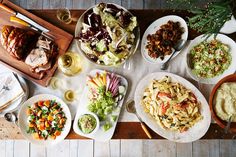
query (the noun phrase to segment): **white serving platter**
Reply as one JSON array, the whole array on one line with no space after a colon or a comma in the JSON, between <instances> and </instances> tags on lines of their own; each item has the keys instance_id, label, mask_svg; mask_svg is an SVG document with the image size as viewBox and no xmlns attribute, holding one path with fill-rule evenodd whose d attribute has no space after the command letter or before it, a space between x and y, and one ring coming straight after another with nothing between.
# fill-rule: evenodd
<instances>
[{"instance_id":1,"label":"white serving platter","mask_svg":"<svg viewBox=\"0 0 236 157\"><path fill-rule=\"evenodd\" d=\"M195 86L185 79L177 75L171 73L163 72L157 72L155 73L149 74L141 80L137 86L135 93L135 103L137 111L138 114L147 125L154 131L161 136L171 141L182 143L186 143L195 141L199 139L203 136L204 136L207 131L209 128L211 121L211 114L208 103L207 102L205 98L202 94ZM195 125L185 132L182 133L166 130L159 126L155 119L149 114L144 111L144 107L141 103L143 96L144 91L148 86L153 79L159 80L163 78L164 76L168 76L171 77L171 81L174 82L178 82L187 88L191 90L201 104L200 112L203 117L203 119L195 124Z\"/></svg>"},{"instance_id":2,"label":"white serving platter","mask_svg":"<svg viewBox=\"0 0 236 157\"><path fill-rule=\"evenodd\" d=\"M90 111L87 108L87 107L89 103L90 102L88 98L89 90L88 86L85 87L79 103L78 106L77 112L74 121L73 126L73 130L78 134L82 136L97 140L98 141L107 141L111 139L114 133L118 120L122 106L124 102L124 100L128 87L128 82L123 76L116 74L117 76L121 78L121 84L125 86L126 90L125 91L124 96L120 102L119 100L118 107L118 108L115 114L118 115L117 119L113 124L112 122L112 127L107 131L103 131L102 126L103 122L100 122L100 126L98 130L98 131L91 135L89 135L81 134L78 127L78 119L80 115L86 113ZM96 72L97 73L103 72L103 70L94 69L96 70L92 70L89 74L91 76L95 76Z\"/></svg>"}]
</instances>

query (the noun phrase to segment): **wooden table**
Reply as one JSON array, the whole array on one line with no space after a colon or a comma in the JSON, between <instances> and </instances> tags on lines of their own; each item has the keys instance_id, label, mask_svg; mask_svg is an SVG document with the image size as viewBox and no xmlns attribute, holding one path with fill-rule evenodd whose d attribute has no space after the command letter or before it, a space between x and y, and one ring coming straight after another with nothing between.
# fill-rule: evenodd
<instances>
[{"instance_id":1,"label":"wooden table","mask_svg":"<svg viewBox=\"0 0 236 157\"><path fill-rule=\"evenodd\" d=\"M141 31L141 36L149 25L156 19L163 16L167 15L174 14L178 15L186 19L186 18L191 15L186 12L175 12L168 10L130 10L136 16L137 16ZM115 133L114 134L113 139L147 139L146 135L143 131L139 123L137 122L118 122ZM31 12L42 18L63 29L72 34L74 34L74 30L75 28L76 22L71 23L73 24L67 25L59 22L56 17L56 10L31 10ZM15 125L10 123L6 121L2 118L0 118L0 139L21 139L23 138L19 130ZM235 138L233 134L224 135L224 131L216 124L211 124L210 128L206 134L202 139L230 139ZM71 128L71 131L67 137L67 139L85 139L84 137L77 135ZM79 17L85 10L72 10L72 17ZM200 34L195 31L189 29L189 39L193 39ZM150 130L153 139L164 139L154 132ZM236 33L229 36L236 41Z\"/></svg>"}]
</instances>

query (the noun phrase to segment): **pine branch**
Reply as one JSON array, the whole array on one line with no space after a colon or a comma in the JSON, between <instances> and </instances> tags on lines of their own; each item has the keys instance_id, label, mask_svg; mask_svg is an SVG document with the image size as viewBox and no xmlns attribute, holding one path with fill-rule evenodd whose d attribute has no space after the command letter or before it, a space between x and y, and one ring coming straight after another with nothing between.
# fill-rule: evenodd
<instances>
[{"instance_id":1,"label":"pine branch","mask_svg":"<svg viewBox=\"0 0 236 157\"><path fill-rule=\"evenodd\" d=\"M203 33L209 34L219 33L220 30L226 21L230 20L232 15L236 15L236 1L234 0L221 0L217 2L208 3L205 8L203 8L197 7L197 4L198 0L168 0L168 4L170 4L170 7L176 6L174 8L178 9L179 8L190 11L190 12L194 14L194 16L190 18L189 19L188 23L190 27L191 28Z\"/></svg>"}]
</instances>

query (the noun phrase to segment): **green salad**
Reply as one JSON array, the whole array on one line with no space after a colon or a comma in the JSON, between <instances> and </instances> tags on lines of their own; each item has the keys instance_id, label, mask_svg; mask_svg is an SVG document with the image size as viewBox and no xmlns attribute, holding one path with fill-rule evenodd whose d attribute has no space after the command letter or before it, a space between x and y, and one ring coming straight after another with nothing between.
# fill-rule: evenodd
<instances>
[{"instance_id":1,"label":"green salad","mask_svg":"<svg viewBox=\"0 0 236 157\"><path fill-rule=\"evenodd\" d=\"M137 26L137 18L127 11L113 4L107 3L109 4L102 3L95 5L95 7L90 9L84 14L81 33L76 37L80 42L81 48L88 58L94 62L98 64L105 65L116 65L128 58L132 50L133 45L135 45L135 40L136 36L135 35L134 30Z\"/></svg>"},{"instance_id":2,"label":"green salad","mask_svg":"<svg viewBox=\"0 0 236 157\"><path fill-rule=\"evenodd\" d=\"M230 53L230 47L227 45L218 40L214 39L215 40L208 41L204 41L197 45L192 49L190 51L190 66L194 74L202 78L212 78L221 74L227 69L228 69L231 63L232 57Z\"/></svg>"}]
</instances>

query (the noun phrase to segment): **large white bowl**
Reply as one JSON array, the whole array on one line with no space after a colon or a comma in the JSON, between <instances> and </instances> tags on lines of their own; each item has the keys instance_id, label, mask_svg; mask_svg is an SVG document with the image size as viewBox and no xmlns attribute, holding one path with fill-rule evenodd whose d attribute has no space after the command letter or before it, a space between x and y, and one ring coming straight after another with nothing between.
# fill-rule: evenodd
<instances>
[{"instance_id":1,"label":"large white bowl","mask_svg":"<svg viewBox=\"0 0 236 157\"><path fill-rule=\"evenodd\" d=\"M161 136L169 140L182 143L186 143L195 141L199 139L203 136L204 136L208 129L210 125L211 121L211 113L207 102L205 98L202 94L195 86L185 79L177 75L171 73L163 72L157 72L148 75L141 80L138 85L135 92L135 103L137 111L138 114L147 125L154 131ZM200 112L203 117L203 119L195 124L195 125L185 132L182 133L178 132L171 131L163 129L150 114L146 113L144 107L141 103L141 101L143 97L144 90L148 87L152 80L155 79L159 80L163 78L164 76L168 76L171 77L171 81L174 82L178 82L187 88L191 90L201 104Z\"/></svg>"},{"instance_id":2,"label":"large white bowl","mask_svg":"<svg viewBox=\"0 0 236 157\"><path fill-rule=\"evenodd\" d=\"M232 60L230 66L221 74L212 78L202 78L195 75L190 67L189 61L190 63L189 55L192 48L205 40L208 41L210 41L214 39L214 35L211 35L208 39L206 35L201 35L197 37L192 41L188 47L186 55L186 60L185 58L186 63L187 71L190 76L195 80L201 83L210 84L215 84L220 80L226 76L232 74L236 71L236 44L232 39L227 36L222 34L218 34L215 38L225 44L227 44L230 48L230 53L232 57Z\"/></svg>"},{"instance_id":3,"label":"large white bowl","mask_svg":"<svg viewBox=\"0 0 236 157\"><path fill-rule=\"evenodd\" d=\"M131 48L130 53L128 56L126 60L124 60L121 62L115 65L107 65L99 64L91 60L85 53L81 48L81 42L77 40L77 42L76 40L78 50L91 62L102 67L112 67L121 65L133 55L136 51L138 47L140 39L140 31L139 24L134 30L135 40ZM77 37L81 31L82 29L82 25L85 13L86 13L91 9L95 7L97 5L95 5L89 8L82 14L77 22L75 30L75 37ZM135 16L132 13L125 8L121 6L114 3L106 3L108 4L112 4L116 6L118 8L120 8L129 13L133 16Z\"/></svg>"},{"instance_id":4,"label":"large white bowl","mask_svg":"<svg viewBox=\"0 0 236 157\"><path fill-rule=\"evenodd\" d=\"M146 46L148 43L147 36L150 34L155 34L157 30L159 30L162 25L167 24L168 21L179 22L180 22L180 26L184 28L184 32L181 37L181 39L187 41L188 35L188 29L187 24L184 19L178 16L174 15L167 15L169 16L165 16L154 21L146 30L142 38L141 45L141 52L144 59L150 63L155 64L161 64L165 62L169 59L170 55L164 57L164 58L162 61L159 56L157 59L151 58L148 54L148 49L147 51ZM173 57L173 58L178 55L181 51L178 51Z\"/></svg>"},{"instance_id":5,"label":"large white bowl","mask_svg":"<svg viewBox=\"0 0 236 157\"><path fill-rule=\"evenodd\" d=\"M68 134L71 128L71 114L69 109L67 105L59 98L55 96L47 94L42 94L32 97L25 102L24 103L21 107L19 111L18 117L19 117L18 121L19 127L23 136L29 141L34 144L40 145L43 146L49 146L54 145L61 141L65 139L65 138ZM44 140L38 140L34 139L32 135L27 133L28 124L27 121L27 115L26 113L28 106L32 105L37 102L44 100L54 100L58 103L60 103L64 113L67 119L64 127L62 132L60 136L57 136L55 140L48 138L50 139Z\"/></svg>"}]
</instances>

